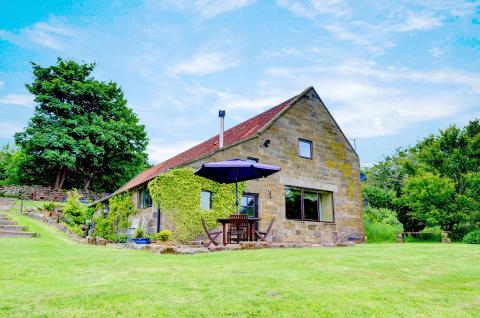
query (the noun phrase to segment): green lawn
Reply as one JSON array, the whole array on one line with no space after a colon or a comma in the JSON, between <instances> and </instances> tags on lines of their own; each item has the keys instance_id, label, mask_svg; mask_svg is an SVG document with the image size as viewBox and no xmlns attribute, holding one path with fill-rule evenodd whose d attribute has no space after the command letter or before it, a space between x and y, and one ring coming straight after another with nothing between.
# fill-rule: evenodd
<instances>
[{"instance_id":1,"label":"green lawn","mask_svg":"<svg viewBox=\"0 0 480 318\"><path fill-rule=\"evenodd\" d=\"M457 244L381 244L361 245L351 248L285 249L223 252L194 255L155 255L139 251L87 246L74 243L48 226L26 217L16 215L17 221L42 234L40 238L31 239L13 238L0 238L0 317L262 317L480 317L480 246Z\"/></svg>"}]
</instances>

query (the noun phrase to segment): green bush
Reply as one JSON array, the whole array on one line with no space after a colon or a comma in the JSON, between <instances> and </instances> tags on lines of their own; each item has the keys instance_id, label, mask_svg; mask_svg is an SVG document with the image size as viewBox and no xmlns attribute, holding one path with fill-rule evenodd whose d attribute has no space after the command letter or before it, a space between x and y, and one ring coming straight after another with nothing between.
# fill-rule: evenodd
<instances>
[{"instance_id":1,"label":"green bush","mask_svg":"<svg viewBox=\"0 0 480 318\"><path fill-rule=\"evenodd\" d=\"M70 232L75 234L80 237L84 237L86 236L85 232L82 229L80 225L72 225L66 224L67 227Z\"/></svg>"},{"instance_id":2,"label":"green bush","mask_svg":"<svg viewBox=\"0 0 480 318\"><path fill-rule=\"evenodd\" d=\"M364 200L366 200L369 205L376 208L395 209L395 204L396 196L394 190L387 190L376 186L368 185L364 185L362 191Z\"/></svg>"},{"instance_id":3,"label":"green bush","mask_svg":"<svg viewBox=\"0 0 480 318\"><path fill-rule=\"evenodd\" d=\"M365 234L367 238L367 242L371 243L388 242L395 242L397 233L403 232L403 225L396 225L394 226L389 224L383 223L374 223L367 221L364 222L365 230Z\"/></svg>"},{"instance_id":4,"label":"green bush","mask_svg":"<svg viewBox=\"0 0 480 318\"><path fill-rule=\"evenodd\" d=\"M58 203L54 202L47 202L43 204L43 209L50 212L54 211L59 205Z\"/></svg>"},{"instance_id":5,"label":"green bush","mask_svg":"<svg viewBox=\"0 0 480 318\"><path fill-rule=\"evenodd\" d=\"M114 243L125 243L127 239L127 235L125 234L114 234L110 236L109 240Z\"/></svg>"},{"instance_id":6,"label":"green bush","mask_svg":"<svg viewBox=\"0 0 480 318\"><path fill-rule=\"evenodd\" d=\"M114 230L114 226L112 220L108 218L98 218L97 220L96 218L96 223L94 235L96 237L101 237L110 240L116 235Z\"/></svg>"},{"instance_id":7,"label":"green bush","mask_svg":"<svg viewBox=\"0 0 480 318\"><path fill-rule=\"evenodd\" d=\"M73 190L68 192L68 197L65 205L63 211L64 216L66 221L68 225L85 224L86 208L80 201L80 195L77 190Z\"/></svg>"},{"instance_id":8,"label":"green bush","mask_svg":"<svg viewBox=\"0 0 480 318\"><path fill-rule=\"evenodd\" d=\"M108 216L113 222L115 231L124 230L128 228L128 219L129 215L138 213L138 209L136 209L132 201L130 193L126 193L118 195L112 197L109 201L109 207L110 207Z\"/></svg>"},{"instance_id":9,"label":"green bush","mask_svg":"<svg viewBox=\"0 0 480 318\"><path fill-rule=\"evenodd\" d=\"M480 244L480 230L475 230L466 234L463 239L463 242L469 244Z\"/></svg>"},{"instance_id":10,"label":"green bush","mask_svg":"<svg viewBox=\"0 0 480 318\"><path fill-rule=\"evenodd\" d=\"M169 241L172 239L173 235L172 231L168 230L163 230L158 233L155 234L154 237L155 240L164 242Z\"/></svg>"},{"instance_id":11,"label":"green bush","mask_svg":"<svg viewBox=\"0 0 480 318\"><path fill-rule=\"evenodd\" d=\"M135 232L134 234L134 238L144 238L144 231L139 227L138 227Z\"/></svg>"},{"instance_id":12,"label":"green bush","mask_svg":"<svg viewBox=\"0 0 480 318\"><path fill-rule=\"evenodd\" d=\"M367 205L363 212L363 220L372 223L381 223L388 224L393 226L397 226L402 225L397 218L397 215L395 211L385 208L375 208L370 205Z\"/></svg>"}]
</instances>

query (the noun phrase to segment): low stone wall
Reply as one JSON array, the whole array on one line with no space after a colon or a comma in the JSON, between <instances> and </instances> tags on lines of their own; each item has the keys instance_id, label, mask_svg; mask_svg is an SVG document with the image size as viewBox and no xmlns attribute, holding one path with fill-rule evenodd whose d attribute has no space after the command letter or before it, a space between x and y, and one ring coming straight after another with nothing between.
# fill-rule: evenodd
<instances>
[{"instance_id":1,"label":"low stone wall","mask_svg":"<svg viewBox=\"0 0 480 318\"><path fill-rule=\"evenodd\" d=\"M223 251L245 250L271 248L311 248L332 247L355 246L355 242L343 242L318 244L304 243L287 243L265 242L242 242L239 244L230 244L226 246L221 245L213 246L209 249L201 245L191 245L173 244L169 245L163 244L148 244L148 245L129 243L111 243L103 238L97 236L96 238L88 236L84 238L73 233L63 224L58 222L56 218L48 216L42 213L35 212L32 208L23 214L34 218L55 227L60 231L65 233L74 241L78 243L104 246L114 248L142 250L156 254L194 254Z\"/></svg>"},{"instance_id":2,"label":"low stone wall","mask_svg":"<svg viewBox=\"0 0 480 318\"><path fill-rule=\"evenodd\" d=\"M67 198L67 194L68 190L55 190L50 187L35 185L2 185L0 188L0 196L10 197L14 197L27 200L49 201L62 202ZM78 190L84 200L95 201L107 195L106 193L95 193L97 192Z\"/></svg>"}]
</instances>

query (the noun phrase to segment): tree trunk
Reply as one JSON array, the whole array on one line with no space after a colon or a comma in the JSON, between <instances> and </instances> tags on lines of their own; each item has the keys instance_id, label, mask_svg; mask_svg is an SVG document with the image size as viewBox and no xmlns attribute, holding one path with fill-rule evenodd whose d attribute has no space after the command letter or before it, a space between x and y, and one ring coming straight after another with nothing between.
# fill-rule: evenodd
<instances>
[{"instance_id":1,"label":"tree trunk","mask_svg":"<svg viewBox=\"0 0 480 318\"><path fill-rule=\"evenodd\" d=\"M61 177L61 170L62 169L58 168L57 167L56 178L54 186L54 189L57 190L59 189L59 184Z\"/></svg>"},{"instance_id":2,"label":"tree trunk","mask_svg":"<svg viewBox=\"0 0 480 318\"><path fill-rule=\"evenodd\" d=\"M62 172L60 180L58 187L58 191L59 190L63 188L63 186L67 172L67 169L62 169Z\"/></svg>"},{"instance_id":3,"label":"tree trunk","mask_svg":"<svg viewBox=\"0 0 480 318\"><path fill-rule=\"evenodd\" d=\"M84 180L84 191L87 191L89 187L91 181L91 177L86 177Z\"/></svg>"}]
</instances>

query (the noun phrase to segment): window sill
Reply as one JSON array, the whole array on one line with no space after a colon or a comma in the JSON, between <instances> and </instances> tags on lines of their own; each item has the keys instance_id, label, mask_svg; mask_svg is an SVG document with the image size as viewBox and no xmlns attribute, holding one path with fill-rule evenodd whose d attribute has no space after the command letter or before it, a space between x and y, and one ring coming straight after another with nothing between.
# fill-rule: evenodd
<instances>
[{"instance_id":1,"label":"window sill","mask_svg":"<svg viewBox=\"0 0 480 318\"><path fill-rule=\"evenodd\" d=\"M307 223L305 222L320 223L334 224L336 222L334 221L327 221L311 220L306 220L296 219L292 219L286 218L287 221L291 221L302 222Z\"/></svg>"}]
</instances>

